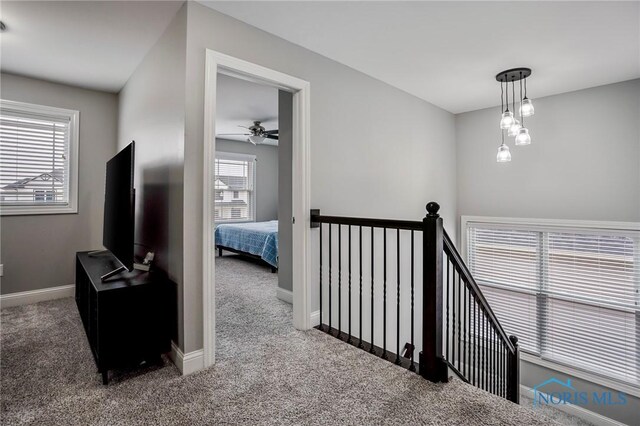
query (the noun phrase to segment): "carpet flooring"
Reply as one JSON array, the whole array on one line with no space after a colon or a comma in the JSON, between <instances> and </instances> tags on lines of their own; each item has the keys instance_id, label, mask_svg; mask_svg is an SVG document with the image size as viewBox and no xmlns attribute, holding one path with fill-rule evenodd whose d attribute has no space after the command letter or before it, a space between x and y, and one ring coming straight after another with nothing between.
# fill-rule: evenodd
<instances>
[{"instance_id":1,"label":"carpet flooring","mask_svg":"<svg viewBox=\"0 0 640 426\"><path fill-rule=\"evenodd\" d=\"M101 384L73 299L64 299L4 309L1 314L0 365L1 421L3 425L35 424L40 425L273 425L277 424L342 425L383 424L396 425L513 425L584 424L559 412L544 413L513 404L455 379L446 384L433 384L410 372L337 340L316 330L302 332L291 328L291 306L275 298L277 276L265 268L239 259L235 256L217 257L217 363L212 367L185 377L165 358L162 363L137 370L115 372L108 387Z\"/></svg>"}]
</instances>

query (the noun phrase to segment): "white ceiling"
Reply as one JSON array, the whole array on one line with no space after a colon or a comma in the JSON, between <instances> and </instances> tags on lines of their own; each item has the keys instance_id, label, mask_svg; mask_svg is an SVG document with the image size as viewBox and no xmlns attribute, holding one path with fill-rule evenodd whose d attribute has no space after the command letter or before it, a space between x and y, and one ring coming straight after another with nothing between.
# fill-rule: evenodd
<instances>
[{"instance_id":1,"label":"white ceiling","mask_svg":"<svg viewBox=\"0 0 640 426\"><path fill-rule=\"evenodd\" d=\"M278 89L223 75L218 75L217 82L216 129L216 135L235 133L248 133L248 131L238 126L250 127L255 120L262 121L261 125L267 130L278 129ZM219 138L247 143L247 136L240 135L236 136L224 135ZM277 145L277 140L266 139L262 144Z\"/></svg>"},{"instance_id":2,"label":"white ceiling","mask_svg":"<svg viewBox=\"0 0 640 426\"><path fill-rule=\"evenodd\" d=\"M181 1L88 1L69 2L27 1L3 1L1 5L1 19L8 29L0 35L1 51L1 68L3 72L9 72L92 89L115 92L120 90L147 53L156 42L180 7Z\"/></svg>"},{"instance_id":3,"label":"white ceiling","mask_svg":"<svg viewBox=\"0 0 640 426\"><path fill-rule=\"evenodd\" d=\"M640 2L436 2L273 2L267 1L233 2L202 1L203 4L370 75L454 113L500 105L500 88L493 76L501 70L521 66L533 68L533 74L529 81L529 97L533 98L622 81L640 77Z\"/></svg>"}]
</instances>

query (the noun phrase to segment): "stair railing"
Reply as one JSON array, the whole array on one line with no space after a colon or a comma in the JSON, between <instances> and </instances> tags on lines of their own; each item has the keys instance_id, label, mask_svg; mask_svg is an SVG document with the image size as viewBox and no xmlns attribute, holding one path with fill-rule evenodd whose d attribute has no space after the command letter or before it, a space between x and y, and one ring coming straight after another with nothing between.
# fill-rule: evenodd
<instances>
[{"instance_id":1,"label":"stair railing","mask_svg":"<svg viewBox=\"0 0 640 426\"><path fill-rule=\"evenodd\" d=\"M319 229L319 258L320 324L317 328L353 345L403 366L434 382L448 381L450 370L466 382L514 402L519 403L519 358L518 339L514 336L508 337L444 228L437 203L431 201L427 206L427 216L421 221L410 221L329 216L320 215L320 210L311 210L311 226ZM422 263L422 318L417 321L421 327L422 347L417 364L414 359L416 321L415 320L416 260ZM410 300L409 324L402 323L401 318L401 294ZM387 341L388 323L395 325L395 342ZM419 248L415 242L418 233L422 233L422 257L417 253ZM395 262L395 276L388 276L389 259ZM395 243L395 254L388 255L388 239ZM381 322L381 338L376 339L375 322ZM410 267L402 269L400 260L409 256ZM394 291L395 307L388 305L388 295ZM401 251L401 241L405 243L409 240L410 250ZM409 337L401 352L401 334ZM377 258L382 253L382 265L376 268ZM387 318L389 307L396 318ZM363 265L364 253L369 265ZM408 282L410 288L404 288L402 282ZM376 291L381 277L382 288ZM375 242L382 243L382 250ZM376 272L383 276L376 279ZM367 317L362 316L366 309Z\"/></svg>"}]
</instances>

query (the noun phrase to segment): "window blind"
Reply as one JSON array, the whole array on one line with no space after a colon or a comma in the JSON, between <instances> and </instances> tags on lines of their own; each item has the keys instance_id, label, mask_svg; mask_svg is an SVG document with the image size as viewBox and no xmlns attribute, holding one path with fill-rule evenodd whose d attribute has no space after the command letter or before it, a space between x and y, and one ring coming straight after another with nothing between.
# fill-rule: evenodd
<instances>
[{"instance_id":1,"label":"window blind","mask_svg":"<svg viewBox=\"0 0 640 426\"><path fill-rule=\"evenodd\" d=\"M65 205L69 203L69 185L70 117L52 116L26 112L22 109L14 109L3 106L0 110L0 204L5 206L56 205Z\"/></svg>"},{"instance_id":2,"label":"window blind","mask_svg":"<svg viewBox=\"0 0 640 426\"><path fill-rule=\"evenodd\" d=\"M215 166L215 217L219 222L230 221L240 221L255 220L255 156L225 153L216 153Z\"/></svg>"},{"instance_id":3,"label":"window blind","mask_svg":"<svg viewBox=\"0 0 640 426\"><path fill-rule=\"evenodd\" d=\"M518 335L522 349L548 360L572 366L629 383L640 384L640 232L589 228L543 227L535 225L467 222L467 256L470 269L507 333Z\"/></svg>"}]
</instances>

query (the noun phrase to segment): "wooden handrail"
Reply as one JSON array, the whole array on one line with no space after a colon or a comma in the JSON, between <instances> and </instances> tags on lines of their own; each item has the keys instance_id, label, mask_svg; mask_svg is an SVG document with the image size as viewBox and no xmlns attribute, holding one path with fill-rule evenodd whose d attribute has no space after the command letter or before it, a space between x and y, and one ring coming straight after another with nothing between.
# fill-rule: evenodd
<instances>
[{"instance_id":1,"label":"wooden handrail","mask_svg":"<svg viewBox=\"0 0 640 426\"><path fill-rule=\"evenodd\" d=\"M395 220L391 219L363 218L339 216L329 216L317 214L311 214L310 220L313 228L314 224L327 223L331 224L346 225L380 228L397 229L422 231L422 221Z\"/></svg>"},{"instance_id":2,"label":"wooden handrail","mask_svg":"<svg viewBox=\"0 0 640 426\"><path fill-rule=\"evenodd\" d=\"M478 302L481 308L486 314L495 329L499 334L505 345L512 354L516 353L516 349L511 340L502 327L476 282L445 230L444 233L444 249L458 270L469 290Z\"/></svg>"}]
</instances>

